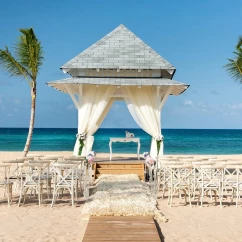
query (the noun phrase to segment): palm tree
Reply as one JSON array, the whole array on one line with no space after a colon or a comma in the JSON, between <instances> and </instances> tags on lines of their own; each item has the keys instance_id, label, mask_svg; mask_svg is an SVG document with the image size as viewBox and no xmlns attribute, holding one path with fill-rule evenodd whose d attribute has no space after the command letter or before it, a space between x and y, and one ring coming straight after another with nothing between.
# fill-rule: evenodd
<instances>
[{"instance_id":1,"label":"palm tree","mask_svg":"<svg viewBox=\"0 0 242 242\"><path fill-rule=\"evenodd\" d=\"M43 52L40 41L36 37L33 28L28 29L20 29L21 34L20 37L16 43L13 48L15 56L14 57L6 46L5 49L0 49L0 65L10 76L14 76L19 77L26 80L30 86L31 96L32 101L31 102L31 114L30 121L29 130L26 142L24 149L23 156L26 156L29 150L32 138L33 131L35 118L36 96L36 92L37 76L39 72L40 66L42 65L43 57Z\"/></svg>"},{"instance_id":2,"label":"palm tree","mask_svg":"<svg viewBox=\"0 0 242 242\"><path fill-rule=\"evenodd\" d=\"M236 47L236 51L232 52L235 54L235 59L228 59L229 63L225 65L225 69L226 68L228 72L232 77L235 81L239 81L242 85L242 35L239 39L238 43Z\"/></svg>"}]
</instances>

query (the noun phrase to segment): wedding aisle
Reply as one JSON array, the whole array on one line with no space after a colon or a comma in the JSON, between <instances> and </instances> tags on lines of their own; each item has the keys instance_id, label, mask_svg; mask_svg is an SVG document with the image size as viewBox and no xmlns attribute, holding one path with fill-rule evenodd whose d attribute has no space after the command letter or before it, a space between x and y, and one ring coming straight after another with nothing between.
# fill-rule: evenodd
<instances>
[{"instance_id":1,"label":"wedding aisle","mask_svg":"<svg viewBox=\"0 0 242 242\"><path fill-rule=\"evenodd\" d=\"M96 181L91 195L85 204L82 210L82 217L85 219L90 219L84 237L83 241L134 241L132 240L141 241L161 241L155 224L154 218L159 222L166 221L166 219L159 211L156 206L156 201L148 184L140 180L137 174L129 174L125 175L101 175Z\"/></svg>"}]
</instances>

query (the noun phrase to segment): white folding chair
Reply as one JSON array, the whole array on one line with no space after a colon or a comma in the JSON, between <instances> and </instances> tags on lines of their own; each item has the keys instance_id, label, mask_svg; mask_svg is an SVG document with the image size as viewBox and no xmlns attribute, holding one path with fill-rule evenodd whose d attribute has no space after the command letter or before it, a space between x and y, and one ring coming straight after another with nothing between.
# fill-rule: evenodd
<instances>
[{"instance_id":1,"label":"white folding chair","mask_svg":"<svg viewBox=\"0 0 242 242\"><path fill-rule=\"evenodd\" d=\"M236 171L236 181L232 186L232 192L231 203L233 202L233 198L235 197L236 194L236 208L238 208L238 203L241 198L240 193L241 195L242 189L242 166L240 165L235 165L234 167Z\"/></svg>"},{"instance_id":2,"label":"white folding chair","mask_svg":"<svg viewBox=\"0 0 242 242\"><path fill-rule=\"evenodd\" d=\"M20 189L20 194L18 206L20 206L20 204L23 197L23 204L24 204L26 199L26 195L28 191L29 190L35 194L36 194L37 192L38 196L39 207L43 198L42 196L43 190L43 186L44 182L42 178L41 180L41 176L43 175L43 165L38 163L36 164L26 163L28 164L24 164L20 165L21 184Z\"/></svg>"},{"instance_id":3,"label":"white folding chair","mask_svg":"<svg viewBox=\"0 0 242 242\"><path fill-rule=\"evenodd\" d=\"M200 170L200 167L203 165L215 165L215 161L204 160L200 160L196 159L197 160L192 162L193 168L192 183L193 196L193 200L195 200L196 192L197 190L198 192L200 188L199 187L202 182L202 174ZM210 193L211 195L211 190ZM211 196L212 198L212 195Z\"/></svg>"},{"instance_id":4,"label":"white folding chair","mask_svg":"<svg viewBox=\"0 0 242 242\"><path fill-rule=\"evenodd\" d=\"M0 173L1 175L3 170L4 178L2 179L0 179L0 187L2 187L4 189L3 194L3 199L6 195L8 202L8 206L10 206L10 204L12 201L12 190L13 182L9 180L10 170L11 165L5 164L0 164Z\"/></svg>"},{"instance_id":5,"label":"white folding chair","mask_svg":"<svg viewBox=\"0 0 242 242\"><path fill-rule=\"evenodd\" d=\"M54 185L52 202L51 206L52 208L59 195L59 192L65 190L63 189L67 189L70 193L71 197L72 205L74 208L74 195L77 201L77 185L78 179L76 178L77 176L77 169L78 165L76 164L62 164L56 163L58 164L53 164L54 172Z\"/></svg>"},{"instance_id":6,"label":"white folding chair","mask_svg":"<svg viewBox=\"0 0 242 242\"><path fill-rule=\"evenodd\" d=\"M174 192L178 192L180 200L181 198L181 192L183 192L185 196L185 204L187 204L187 195L188 195L190 207L191 205L191 182L192 166L190 165L171 165L167 167L170 169L171 174L171 178L169 183L168 184L168 205L172 206Z\"/></svg>"},{"instance_id":7,"label":"white folding chair","mask_svg":"<svg viewBox=\"0 0 242 242\"><path fill-rule=\"evenodd\" d=\"M18 190L20 186L21 180L19 165L24 163L25 161L25 159L19 158L15 160L2 161L3 164L9 164L13 166L16 165L16 167L12 169L12 170L9 177L9 181L13 182L14 184L14 191Z\"/></svg>"},{"instance_id":8,"label":"white folding chair","mask_svg":"<svg viewBox=\"0 0 242 242\"><path fill-rule=\"evenodd\" d=\"M222 165L224 165L223 185L223 191L226 191L228 194L228 192L233 190L233 186L237 181L237 171L238 173L237 167L239 167L242 163L239 161L228 161L224 162L221 162Z\"/></svg>"},{"instance_id":9,"label":"white folding chair","mask_svg":"<svg viewBox=\"0 0 242 242\"><path fill-rule=\"evenodd\" d=\"M41 182L42 180L46 186L47 196L49 200L49 196L51 193L51 182L53 175L50 170L50 166L53 162L53 160L49 160L43 159L45 160L40 160L30 161L29 164L37 164L42 165L42 170L40 178Z\"/></svg>"},{"instance_id":10,"label":"white folding chair","mask_svg":"<svg viewBox=\"0 0 242 242\"><path fill-rule=\"evenodd\" d=\"M222 199L223 191L222 193L223 188L222 186L223 176L223 172L224 166L207 165L203 164L198 167L197 168L201 175L201 179L197 180L198 184L198 188L199 192L198 201L200 200L201 206L203 206L203 202L205 194L209 191L214 192L215 198L215 203L217 203L217 194L219 198L220 205L222 208Z\"/></svg>"},{"instance_id":11,"label":"white folding chair","mask_svg":"<svg viewBox=\"0 0 242 242\"><path fill-rule=\"evenodd\" d=\"M160 162L160 170L158 175L157 176L158 181L157 184L157 190L159 190L162 186L162 198L164 198L165 192L168 188L168 184L171 178L171 171L169 167L171 165L183 165L183 163L176 159L164 160L162 159Z\"/></svg>"}]
</instances>

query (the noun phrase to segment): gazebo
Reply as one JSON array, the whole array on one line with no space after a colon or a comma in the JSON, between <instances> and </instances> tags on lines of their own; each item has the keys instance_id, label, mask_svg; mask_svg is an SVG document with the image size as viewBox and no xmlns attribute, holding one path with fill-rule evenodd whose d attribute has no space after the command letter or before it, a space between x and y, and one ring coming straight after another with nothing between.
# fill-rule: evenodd
<instances>
[{"instance_id":1,"label":"gazebo","mask_svg":"<svg viewBox=\"0 0 242 242\"><path fill-rule=\"evenodd\" d=\"M151 136L151 146L150 155L154 158L159 155L163 155L163 137L161 133L161 110L165 103L169 95L179 95L187 89L189 85L172 80L176 70L172 65L123 25L120 25L115 29L100 40L66 63L61 68L64 73L68 73L71 77L61 80L46 83L56 89L70 95L78 111L78 133L73 155L77 156L80 155L85 156L87 152L91 151L94 140L94 134L100 126L115 100L124 100L132 116L138 125ZM80 153L79 149L82 142L85 144ZM80 142L81 135L84 140Z\"/></svg>"}]
</instances>

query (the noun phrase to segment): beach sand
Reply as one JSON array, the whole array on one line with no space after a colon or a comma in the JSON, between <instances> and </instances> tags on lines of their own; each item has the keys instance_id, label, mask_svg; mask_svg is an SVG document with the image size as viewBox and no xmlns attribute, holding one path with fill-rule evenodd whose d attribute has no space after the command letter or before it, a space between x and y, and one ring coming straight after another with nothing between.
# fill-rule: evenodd
<instances>
[{"instance_id":1,"label":"beach sand","mask_svg":"<svg viewBox=\"0 0 242 242\"><path fill-rule=\"evenodd\" d=\"M16 207L17 197L14 199L14 203L9 209L6 202L0 202L0 241L38 241L42 242L47 241L81 241L88 222L81 219L81 209L84 203L83 198L78 202L77 207L73 208L71 206L70 200L65 199L54 206L54 208L50 208L50 200L46 202L39 207L36 201L26 201L25 205L21 207ZM206 205L202 208L194 204L192 207L186 206L179 204L178 200L174 198L174 206L171 208L167 206L167 200L159 198L158 200L160 211L170 220L166 223L161 224L161 232L164 237L165 242L177 241L182 242L188 241L195 242L200 241L209 242L207 241L216 242L242 241L242 233L241 220L242 208L240 205L238 209L233 205L222 208L213 204ZM21 156L22 152L0 152L0 161L13 159L16 157ZM65 156L71 156L72 152L30 152L38 154L61 154ZM221 158L242 159L242 155L228 155L226 156L221 156ZM135 158L135 155L114 154L114 157L130 157ZM98 157L108 159L108 154L98 154Z\"/></svg>"}]
</instances>

